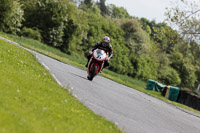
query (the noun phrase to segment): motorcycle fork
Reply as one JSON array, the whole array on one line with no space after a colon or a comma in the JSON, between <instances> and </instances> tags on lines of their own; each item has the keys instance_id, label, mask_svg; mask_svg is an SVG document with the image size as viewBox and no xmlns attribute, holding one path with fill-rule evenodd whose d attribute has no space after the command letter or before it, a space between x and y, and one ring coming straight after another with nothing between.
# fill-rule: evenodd
<instances>
[{"instance_id":1,"label":"motorcycle fork","mask_svg":"<svg viewBox=\"0 0 200 133\"><path fill-rule=\"evenodd\" d=\"M93 59L91 57L88 63L88 70L91 71L91 67L92 63L91 65Z\"/></svg>"}]
</instances>

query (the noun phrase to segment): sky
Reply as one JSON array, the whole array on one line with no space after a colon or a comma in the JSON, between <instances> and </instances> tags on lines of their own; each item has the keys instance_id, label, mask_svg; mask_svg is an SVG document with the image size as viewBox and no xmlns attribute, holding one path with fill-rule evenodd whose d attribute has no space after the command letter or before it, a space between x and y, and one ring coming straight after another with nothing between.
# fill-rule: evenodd
<instances>
[{"instance_id":1,"label":"sky","mask_svg":"<svg viewBox=\"0 0 200 133\"><path fill-rule=\"evenodd\" d=\"M141 18L143 17L146 18L151 21L154 20L158 23L161 22L163 22L166 17L164 15L165 10L166 12L166 7L170 8L172 6L170 0L106 0L106 4L113 4L117 6L118 7L124 7L131 16L135 16Z\"/></svg>"}]
</instances>

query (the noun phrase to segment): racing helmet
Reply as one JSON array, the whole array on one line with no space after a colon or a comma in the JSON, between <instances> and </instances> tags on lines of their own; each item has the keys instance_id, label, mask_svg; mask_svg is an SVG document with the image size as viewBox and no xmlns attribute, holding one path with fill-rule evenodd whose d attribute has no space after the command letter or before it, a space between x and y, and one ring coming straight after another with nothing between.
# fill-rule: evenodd
<instances>
[{"instance_id":1,"label":"racing helmet","mask_svg":"<svg viewBox=\"0 0 200 133\"><path fill-rule=\"evenodd\" d=\"M110 38L108 36L104 36L102 40L103 44L102 42L103 46L107 46L110 42Z\"/></svg>"},{"instance_id":2,"label":"racing helmet","mask_svg":"<svg viewBox=\"0 0 200 133\"><path fill-rule=\"evenodd\" d=\"M108 36L104 36L106 37L103 37L103 42L109 43L110 42L110 38Z\"/></svg>"}]
</instances>

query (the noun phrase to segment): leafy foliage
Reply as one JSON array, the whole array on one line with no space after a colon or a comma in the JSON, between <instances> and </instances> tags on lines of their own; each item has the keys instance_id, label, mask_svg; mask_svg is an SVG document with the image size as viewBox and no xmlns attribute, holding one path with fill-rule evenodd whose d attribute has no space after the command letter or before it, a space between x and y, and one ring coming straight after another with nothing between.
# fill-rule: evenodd
<instances>
[{"instance_id":1,"label":"leafy foliage","mask_svg":"<svg viewBox=\"0 0 200 133\"><path fill-rule=\"evenodd\" d=\"M67 5L68 1L60 0L59 1L55 0L36 0L32 1L27 1L23 4L25 4L24 8L25 12L25 17L26 21L24 22L24 26L32 28L38 28L41 32L42 38L43 36L43 41L50 45L58 47L58 46L62 45L62 41L64 24L67 22Z\"/></svg>"},{"instance_id":2,"label":"leafy foliage","mask_svg":"<svg viewBox=\"0 0 200 133\"><path fill-rule=\"evenodd\" d=\"M0 7L0 30L4 32L16 34L33 38L41 41L60 50L65 53L70 55L77 56L81 59L87 55L90 48L94 46L97 42L101 40L103 36L109 36L111 39L111 43L114 51L114 55L110 63L109 69L115 72L137 78L145 81L150 78L168 84L180 86L186 88L194 89L199 84L200 58L200 47L195 39L187 41L185 36L181 36L180 32L173 29L165 23L157 23L154 21L150 21L145 18L139 19L129 15L125 8L112 5L106 5L106 0L102 0L95 2L92 0L33 0L29 1L21 0L1 0ZM187 12L178 7L167 10L168 20L177 25L185 35L189 35L185 33L192 33L190 37L200 35L193 33L198 33L199 29L198 8L199 7L197 3L193 3L190 5L183 0L182 0L182 4L187 5L191 12ZM191 6L195 8L189 8Z\"/></svg>"},{"instance_id":3,"label":"leafy foliage","mask_svg":"<svg viewBox=\"0 0 200 133\"><path fill-rule=\"evenodd\" d=\"M124 21L123 19L121 26L124 31L125 32L124 37L126 41L126 45L131 51L131 53L133 53L139 56L140 55L142 55L146 53L150 47L149 45L150 45L148 41L149 37L148 39L147 33L142 30L141 25L136 19L125 19Z\"/></svg>"},{"instance_id":4,"label":"leafy foliage","mask_svg":"<svg viewBox=\"0 0 200 133\"><path fill-rule=\"evenodd\" d=\"M120 19L125 18L129 18L130 16L128 12L126 11L127 10L122 7L118 7L112 4L111 4L109 5L108 6L108 15L114 18L122 18Z\"/></svg>"},{"instance_id":5,"label":"leafy foliage","mask_svg":"<svg viewBox=\"0 0 200 133\"><path fill-rule=\"evenodd\" d=\"M18 0L0 0L0 30L4 32L9 33L15 34L20 32L20 28L22 25L22 21L24 20L23 16L24 12L21 8L21 5Z\"/></svg>"},{"instance_id":6,"label":"leafy foliage","mask_svg":"<svg viewBox=\"0 0 200 133\"><path fill-rule=\"evenodd\" d=\"M87 5L88 8L91 8L93 4L93 0L84 0L84 4Z\"/></svg>"},{"instance_id":7,"label":"leafy foliage","mask_svg":"<svg viewBox=\"0 0 200 133\"><path fill-rule=\"evenodd\" d=\"M36 30L29 28L24 27L21 32L21 35L27 37L37 40L41 41L41 35L39 31L37 30Z\"/></svg>"},{"instance_id":8,"label":"leafy foliage","mask_svg":"<svg viewBox=\"0 0 200 133\"><path fill-rule=\"evenodd\" d=\"M165 66L165 68L164 66L161 70L160 68L160 74L161 72L160 76L158 73L158 78L159 80L167 85L177 86L180 85L181 81L181 80L177 71L174 69L170 67Z\"/></svg>"},{"instance_id":9,"label":"leafy foliage","mask_svg":"<svg viewBox=\"0 0 200 133\"><path fill-rule=\"evenodd\" d=\"M195 40L198 43L200 43L199 41L200 37L200 16L200 0L194 0L190 1L186 0L176 0L173 7L168 9L166 13L167 19L167 20L172 26L177 28L177 29L183 37L187 38L188 42L193 41Z\"/></svg>"},{"instance_id":10,"label":"leafy foliage","mask_svg":"<svg viewBox=\"0 0 200 133\"><path fill-rule=\"evenodd\" d=\"M105 0L100 0L97 4L100 10L101 10L101 14L104 16L108 14L108 9L105 3L107 1Z\"/></svg>"},{"instance_id":11,"label":"leafy foliage","mask_svg":"<svg viewBox=\"0 0 200 133\"><path fill-rule=\"evenodd\" d=\"M131 76L135 77L139 79L141 79L145 81L150 78L151 79L155 79L156 81L157 77L157 68L158 68L157 64L152 58L148 57L141 57L139 58L132 54L131 57L131 62L134 68L133 73L131 73Z\"/></svg>"}]
</instances>

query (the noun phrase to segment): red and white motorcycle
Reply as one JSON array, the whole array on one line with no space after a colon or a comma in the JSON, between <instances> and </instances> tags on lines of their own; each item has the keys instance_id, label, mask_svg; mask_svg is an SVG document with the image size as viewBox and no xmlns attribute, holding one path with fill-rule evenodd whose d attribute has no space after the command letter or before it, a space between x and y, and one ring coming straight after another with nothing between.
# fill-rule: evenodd
<instances>
[{"instance_id":1,"label":"red and white motorcycle","mask_svg":"<svg viewBox=\"0 0 200 133\"><path fill-rule=\"evenodd\" d=\"M87 70L88 75L87 78L92 81L95 76L100 72L101 72L104 65L105 60L109 58L108 57L105 51L100 49L97 49L93 51L92 56L88 64L88 72Z\"/></svg>"}]
</instances>

